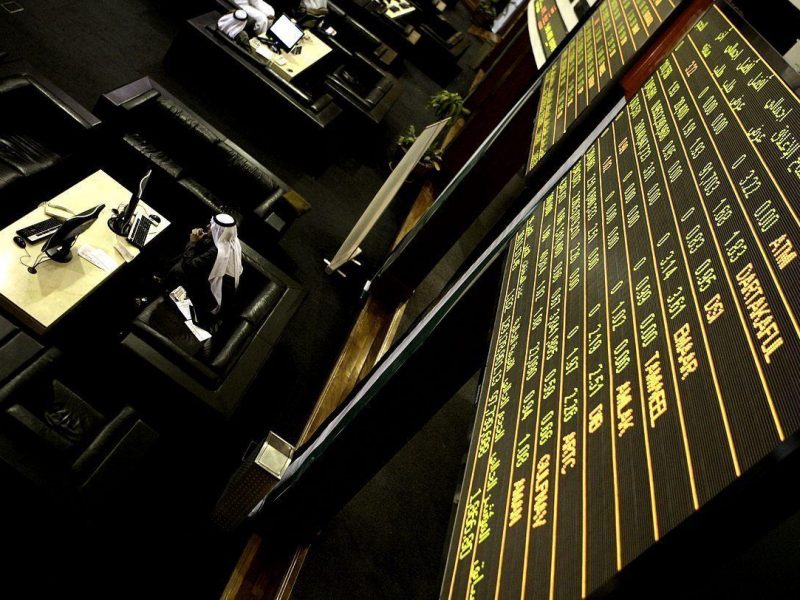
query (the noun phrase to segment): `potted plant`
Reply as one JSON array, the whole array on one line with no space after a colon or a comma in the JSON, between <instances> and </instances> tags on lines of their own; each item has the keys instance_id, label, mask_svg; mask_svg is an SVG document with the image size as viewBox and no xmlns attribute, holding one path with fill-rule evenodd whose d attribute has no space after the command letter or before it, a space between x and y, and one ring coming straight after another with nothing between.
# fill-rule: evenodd
<instances>
[{"instance_id":1,"label":"potted plant","mask_svg":"<svg viewBox=\"0 0 800 600\"><path fill-rule=\"evenodd\" d=\"M496 17L497 13L493 0L481 0L476 11L473 13L472 20L478 26L488 30Z\"/></svg>"},{"instance_id":2,"label":"potted plant","mask_svg":"<svg viewBox=\"0 0 800 600\"><path fill-rule=\"evenodd\" d=\"M433 110L434 114L440 119L451 118L451 124L455 122L460 116L469 114L469 110L464 107L464 101L460 94L446 90L442 90L430 98L429 105Z\"/></svg>"},{"instance_id":3,"label":"potted plant","mask_svg":"<svg viewBox=\"0 0 800 600\"><path fill-rule=\"evenodd\" d=\"M438 144L432 144L423 155L415 167L408 181L415 179L424 175L433 170L439 171L441 168L442 150ZM412 124L406 132L400 135L397 140L395 148L395 155L389 166L393 169L404 155L417 139L417 132Z\"/></svg>"}]
</instances>

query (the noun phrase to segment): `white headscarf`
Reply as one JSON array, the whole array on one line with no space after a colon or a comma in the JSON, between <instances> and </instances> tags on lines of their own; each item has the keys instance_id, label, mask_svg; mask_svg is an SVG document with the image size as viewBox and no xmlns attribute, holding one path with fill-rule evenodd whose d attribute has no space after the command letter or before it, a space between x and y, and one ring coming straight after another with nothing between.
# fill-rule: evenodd
<instances>
[{"instance_id":1,"label":"white headscarf","mask_svg":"<svg viewBox=\"0 0 800 600\"><path fill-rule=\"evenodd\" d=\"M218 29L232 39L234 39L245 29L247 22L247 15L245 11L240 9L232 13L226 14L220 17L218 21Z\"/></svg>"},{"instance_id":2,"label":"white headscarf","mask_svg":"<svg viewBox=\"0 0 800 600\"><path fill-rule=\"evenodd\" d=\"M300 4L306 11L308 13L312 15L316 15L327 14L328 11L327 0L301 0Z\"/></svg>"},{"instance_id":3,"label":"white headscarf","mask_svg":"<svg viewBox=\"0 0 800 600\"><path fill-rule=\"evenodd\" d=\"M249 18L253 19L254 23L254 31L255 35L264 35L275 20L275 11L273 7L263 0L234 0L235 4L242 10L244 10Z\"/></svg>"},{"instance_id":4,"label":"white headscarf","mask_svg":"<svg viewBox=\"0 0 800 600\"><path fill-rule=\"evenodd\" d=\"M242 272L242 251L238 236L237 228L234 218L226 214L220 214L211 219L210 228L213 241L217 249L217 255L209 276L211 292L218 304L212 313L216 313L220 310L222 302L222 289L224 276L229 275L234 278L235 287L238 287L240 276Z\"/></svg>"}]
</instances>

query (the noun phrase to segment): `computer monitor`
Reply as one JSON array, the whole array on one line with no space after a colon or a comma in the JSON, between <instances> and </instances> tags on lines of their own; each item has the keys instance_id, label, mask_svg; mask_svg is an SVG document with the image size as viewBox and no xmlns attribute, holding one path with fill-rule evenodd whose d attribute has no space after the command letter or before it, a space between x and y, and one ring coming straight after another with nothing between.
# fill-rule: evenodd
<instances>
[{"instance_id":1,"label":"computer monitor","mask_svg":"<svg viewBox=\"0 0 800 600\"><path fill-rule=\"evenodd\" d=\"M134 214L139 202L143 197L144 192L152 172L151 168L142 178L139 183L138 190L133 193L129 202L121 213L108 219L108 225L111 230L118 235L127 236L129 231Z\"/></svg>"},{"instance_id":2,"label":"computer monitor","mask_svg":"<svg viewBox=\"0 0 800 600\"><path fill-rule=\"evenodd\" d=\"M269 31L279 43L286 51L290 51L302 38L304 34L302 30L285 15L281 15L270 28Z\"/></svg>"},{"instance_id":3,"label":"computer monitor","mask_svg":"<svg viewBox=\"0 0 800 600\"><path fill-rule=\"evenodd\" d=\"M70 261L72 257L71 248L78 236L89 228L99 216L106 205L99 205L94 208L81 213L67 220L56 230L43 247L42 251L47 257L56 262L65 263Z\"/></svg>"}]
</instances>

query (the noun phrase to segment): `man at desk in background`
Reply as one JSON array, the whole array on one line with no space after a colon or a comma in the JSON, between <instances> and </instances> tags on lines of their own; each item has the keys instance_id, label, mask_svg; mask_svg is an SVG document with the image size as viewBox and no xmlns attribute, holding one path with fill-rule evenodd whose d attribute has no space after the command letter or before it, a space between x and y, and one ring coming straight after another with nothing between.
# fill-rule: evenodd
<instances>
[{"instance_id":1,"label":"man at desk in background","mask_svg":"<svg viewBox=\"0 0 800 600\"><path fill-rule=\"evenodd\" d=\"M275 20L275 11L273 7L263 0L233 0L239 8L232 13L224 15L218 20L218 28L232 39L236 39L239 34L246 29L249 36L265 35Z\"/></svg>"},{"instance_id":2,"label":"man at desk in background","mask_svg":"<svg viewBox=\"0 0 800 600\"><path fill-rule=\"evenodd\" d=\"M170 290L179 285L183 286L199 314L205 316L218 314L223 304L223 286L226 275L233 284L233 289L237 289L242 271L242 251L234 218L226 214L217 214L206 228L198 228L191 231L189 240L179 261L172 267L167 278L168 286Z\"/></svg>"}]
</instances>

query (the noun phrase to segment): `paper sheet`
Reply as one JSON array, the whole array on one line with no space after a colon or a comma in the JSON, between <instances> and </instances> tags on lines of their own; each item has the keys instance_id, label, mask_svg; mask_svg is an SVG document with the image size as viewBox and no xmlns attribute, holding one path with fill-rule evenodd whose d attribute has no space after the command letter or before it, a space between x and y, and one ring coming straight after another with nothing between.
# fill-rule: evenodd
<instances>
[{"instance_id":1,"label":"paper sheet","mask_svg":"<svg viewBox=\"0 0 800 600\"><path fill-rule=\"evenodd\" d=\"M196 325L190 319L185 322L185 324L198 340L198 341L202 342L212 337L210 333L201 328Z\"/></svg>"},{"instance_id":2,"label":"paper sheet","mask_svg":"<svg viewBox=\"0 0 800 600\"><path fill-rule=\"evenodd\" d=\"M116 267L116 264L112 258L104 251L88 244L84 244L79 247L77 251L78 255L100 269L109 272L113 271Z\"/></svg>"}]
</instances>

